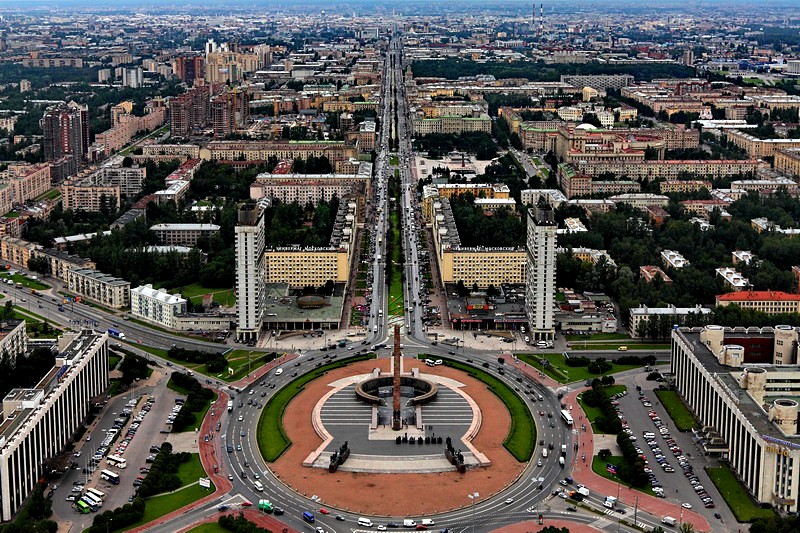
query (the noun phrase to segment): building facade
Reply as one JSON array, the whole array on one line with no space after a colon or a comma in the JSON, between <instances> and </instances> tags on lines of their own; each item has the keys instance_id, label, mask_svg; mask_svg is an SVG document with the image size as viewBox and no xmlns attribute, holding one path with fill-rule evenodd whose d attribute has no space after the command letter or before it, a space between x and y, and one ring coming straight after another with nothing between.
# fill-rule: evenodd
<instances>
[{"instance_id":1,"label":"building facade","mask_svg":"<svg viewBox=\"0 0 800 533\"><path fill-rule=\"evenodd\" d=\"M265 272L265 223L264 210L252 201L241 206L238 212L238 222L235 231L237 306L238 324L236 332L237 341L255 342L258 338L262 327L264 310L266 303Z\"/></svg>"},{"instance_id":2,"label":"building facade","mask_svg":"<svg viewBox=\"0 0 800 533\"><path fill-rule=\"evenodd\" d=\"M548 206L540 204L539 206L528 209L526 254L527 258L525 307L532 339L553 339L555 335L554 316L555 295L557 227L554 218L553 209Z\"/></svg>"},{"instance_id":3,"label":"building facade","mask_svg":"<svg viewBox=\"0 0 800 533\"><path fill-rule=\"evenodd\" d=\"M98 304L116 309L129 308L130 300L130 282L90 269L70 269L67 274L67 289L71 292Z\"/></svg>"},{"instance_id":4,"label":"building facade","mask_svg":"<svg viewBox=\"0 0 800 533\"><path fill-rule=\"evenodd\" d=\"M90 411L90 400L104 392L108 386L108 335L89 331L65 333L57 342L58 352L54 368L32 389L12 389L3 400L3 410L0 424L0 519L10 521L45 473L45 461L62 452Z\"/></svg>"},{"instance_id":5,"label":"building facade","mask_svg":"<svg viewBox=\"0 0 800 533\"><path fill-rule=\"evenodd\" d=\"M153 289L151 284L136 287L130 291L131 314L142 319L175 330L177 316L186 313L186 299L182 298L180 294L172 294L162 289Z\"/></svg>"},{"instance_id":6,"label":"building facade","mask_svg":"<svg viewBox=\"0 0 800 533\"><path fill-rule=\"evenodd\" d=\"M174 246L187 246L191 247L196 246L197 240L204 237L208 238L219 232L220 226L215 224L195 223L161 223L150 227L150 231L154 232L156 236L163 245Z\"/></svg>"}]
</instances>

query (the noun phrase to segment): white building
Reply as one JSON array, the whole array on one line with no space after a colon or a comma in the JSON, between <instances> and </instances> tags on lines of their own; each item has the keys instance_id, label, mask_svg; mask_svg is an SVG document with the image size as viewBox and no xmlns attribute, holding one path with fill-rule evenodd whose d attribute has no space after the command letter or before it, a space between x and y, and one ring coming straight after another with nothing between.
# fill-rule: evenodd
<instances>
[{"instance_id":1,"label":"white building","mask_svg":"<svg viewBox=\"0 0 800 533\"><path fill-rule=\"evenodd\" d=\"M180 294L172 294L162 289L153 289L152 285L148 284L130 290L131 313L138 318L172 329L176 329L176 316L186 313L186 299L182 298Z\"/></svg>"},{"instance_id":2,"label":"white building","mask_svg":"<svg viewBox=\"0 0 800 533\"><path fill-rule=\"evenodd\" d=\"M569 234L576 233L587 232L588 230L583 223L579 218L566 218L564 221L565 228L559 229L557 231L558 234Z\"/></svg>"},{"instance_id":3,"label":"white building","mask_svg":"<svg viewBox=\"0 0 800 533\"><path fill-rule=\"evenodd\" d=\"M716 273L723 278L728 286L737 291L747 289L750 285L749 280L741 275L740 273L733 268L729 267L724 267L722 268L717 268Z\"/></svg>"},{"instance_id":4,"label":"white building","mask_svg":"<svg viewBox=\"0 0 800 533\"><path fill-rule=\"evenodd\" d=\"M672 268L682 268L685 266L689 265L689 261L684 258L681 254L675 251L669 250L663 250L661 253L662 261L663 259L665 265Z\"/></svg>"},{"instance_id":5,"label":"white building","mask_svg":"<svg viewBox=\"0 0 800 533\"><path fill-rule=\"evenodd\" d=\"M238 215L238 223L235 229L237 303L238 325L236 335L238 341L253 341L257 340L261 330L266 299L265 276L265 229L264 210L255 203L246 203L239 208Z\"/></svg>"},{"instance_id":6,"label":"white building","mask_svg":"<svg viewBox=\"0 0 800 533\"><path fill-rule=\"evenodd\" d=\"M669 316L673 324L682 325L687 317L692 314L703 315L711 315L711 309L699 306L694 307L678 308L674 306L662 307L657 308L640 305L638 308L630 308L629 333L632 338L640 338L639 329L641 323L649 321L651 317L658 316Z\"/></svg>"},{"instance_id":7,"label":"white building","mask_svg":"<svg viewBox=\"0 0 800 533\"><path fill-rule=\"evenodd\" d=\"M89 331L64 333L58 340L55 366L35 387L28 389L12 389L3 400L0 422L0 520L10 521L44 474L45 461L63 452L91 408L90 399L105 392L108 386L108 335Z\"/></svg>"},{"instance_id":8,"label":"white building","mask_svg":"<svg viewBox=\"0 0 800 533\"><path fill-rule=\"evenodd\" d=\"M734 265L741 263L748 264L754 259L754 255L752 252L743 250L736 250L732 252L732 261Z\"/></svg>"},{"instance_id":9,"label":"white building","mask_svg":"<svg viewBox=\"0 0 800 533\"><path fill-rule=\"evenodd\" d=\"M555 336L554 318L556 263L556 251L557 229L552 208L548 207L537 207L528 210L528 216L526 252L527 257L526 274L526 294L525 307L532 338L537 339L551 339Z\"/></svg>"},{"instance_id":10,"label":"white building","mask_svg":"<svg viewBox=\"0 0 800 533\"><path fill-rule=\"evenodd\" d=\"M565 196L559 189L525 189L520 192L521 198L521 205L535 206L540 198L544 198L553 209L556 209L569 200Z\"/></svg>"}]
</instances>

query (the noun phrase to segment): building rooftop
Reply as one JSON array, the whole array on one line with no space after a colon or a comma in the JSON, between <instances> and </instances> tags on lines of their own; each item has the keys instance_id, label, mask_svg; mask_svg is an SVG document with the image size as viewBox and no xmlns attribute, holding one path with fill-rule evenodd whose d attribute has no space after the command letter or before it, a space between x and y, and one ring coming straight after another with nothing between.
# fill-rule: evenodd
<instances>
[{"instance_id":1,"label":"building rooftop","mask_svg":"<svg viewBox=\"0 0 800 533\"><path fill-rule=\"evenodd\" d=\"M215 224L199 223L163 223L159 224L156 224L150 227L150 231L219 231L220 226Z\"/></svg>"},{"instance_id":2,"label":"building rooftop","mask_svg":"<svg viewBox=\"0 0 800 533\"><path fill-rule=\"evenodd\" d=\"M778 291L737 291L717 296L717 300L722 301L800 301L800 294L794 294Z\"/></svg>"}]
</instances>

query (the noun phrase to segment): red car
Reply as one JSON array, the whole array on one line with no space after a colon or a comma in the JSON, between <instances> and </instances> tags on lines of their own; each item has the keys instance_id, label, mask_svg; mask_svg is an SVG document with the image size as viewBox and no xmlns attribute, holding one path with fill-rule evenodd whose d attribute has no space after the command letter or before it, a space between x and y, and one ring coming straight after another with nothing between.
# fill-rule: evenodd
<instances>
[{"instance_id":1,"label":"red car","mask_svg":"<svg viewBox=\"0 0 800 533\"><path fill-rule=\"evenodd\" d=\"M321 514L326 515L330 514L330 512L325 508L320 508L318 512Z\"/></svg>"},{"instance_id":2,"label":"red car","mask_svg":"<svg viewBox=\"0 0 800 533\"><path fill-rule=\"evenodd\" d=\"M427 530L428 528L426 525L422 524L417 524L416 526L416 530Z\"/></svg>"},{"instance_id":3,"label":"red car","mask_svg":"<svg viewBox=\"0 0 800 533\"><path fill-rule=\"evenodd\" d=\"M242 508L243 507L251 507L252 505L252 503L248 501L245 501L241 503Z\"/></svg>"}]
</instances>

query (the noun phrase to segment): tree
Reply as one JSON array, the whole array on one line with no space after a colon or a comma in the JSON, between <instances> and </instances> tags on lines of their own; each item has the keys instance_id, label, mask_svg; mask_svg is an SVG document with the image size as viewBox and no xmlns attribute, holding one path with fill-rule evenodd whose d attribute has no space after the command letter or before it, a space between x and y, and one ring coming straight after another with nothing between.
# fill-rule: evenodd
<instances>
[{"instance_id":1,"label":"tree","mask_svg":"<svg viewBox=\"0 0 800 533\"><path fill-rule=\"evenodd\" d=\"M605 460L612 456L612 453L610 449L605 448L600 450L598 454L601 459Z\"/></svg>"},{"instance_id":2,"label":"tree","mask_svg":"<svg viewBox=\"0 0 800 533\"><path fill-rule=\"evenodd\" d=\"M50 263L46 257L31 257L28 261L28 268L44 276L49 275Z\"/></svg>"}]
</instances>

